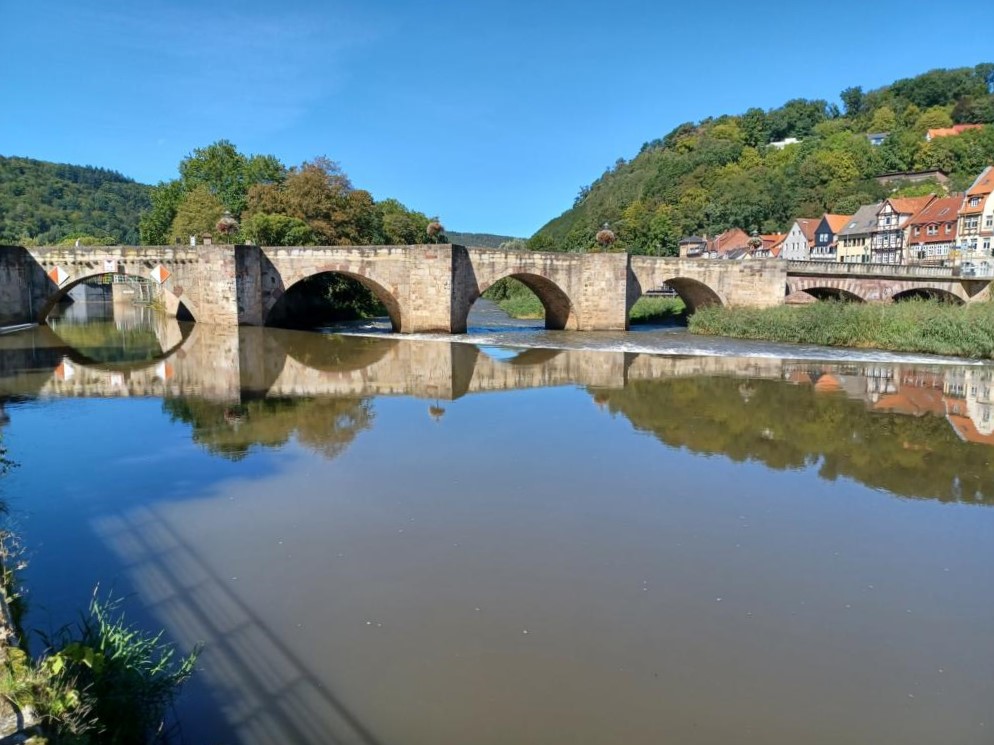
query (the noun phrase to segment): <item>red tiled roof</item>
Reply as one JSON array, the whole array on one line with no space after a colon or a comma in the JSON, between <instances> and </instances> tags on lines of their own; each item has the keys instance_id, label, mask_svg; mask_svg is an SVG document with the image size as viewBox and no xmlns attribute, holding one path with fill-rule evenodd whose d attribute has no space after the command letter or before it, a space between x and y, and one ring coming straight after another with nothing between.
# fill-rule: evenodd
<instances>
[{"instance_id":1,"label":"red tiled roof","mask_svg":"<svg viewBox=\"0 0 994 745\"><path fill-rule=\"evenodd\" d=\"M927 133L927 139L931 140L938 137L956 136L967 130L980 129L984 128L982 124L960 124L947 128L939 128L929 129Z\"/></svg>"},{"instance_id":2,"label":"red tiled roof","mask_svg":"<svg viewBox=\"0 0 994 745\"><path fill-rule=\"evenodd\" d=\"M932 201L936 199L936 195L927 195L927 196L907 198L892 198L888 200L897 214L914 215L927 207Z\"/></svg>"},{"instance_id":3,"label":"red tiled roof","mask_svg":"<svg viewBox=\"0 0 994 745\"><path fill-rule=\"evenodd\" d=\"M717 236L710 241L708 247L709 251L714 251L720 254L724 254L736 249L743 248L747 248L750 236L744 231L738 228L733 228Z\"/></svg>"},{"instance_id":4,"label":"red tiled roof","mask_svg":"<svg viewBox=\"0 0 994 745\"><path fill-rule=\"evenodd\" d=\"M847 215L827 214L823 216L827 221L832 232L836 234L851 220L852 215Z\"/></svg>"},{"instance_id":5,"label":"red tiled roof","mask_svg":"<svg viewBox=\"0 0 994 745\"><path fill-rule=\"evenodd\" d=\"M994 433L990 434L984 434L979 431L972 419L968 416L949 414L947 418L959 437L969 442L994 445Z\"/></svg>"},{"instance_id":6,"label":"red tiled roof","mask_svg":"<svg viewBox=\"0 0 994 745\"><path fill-rule=\"evenodd\" d=\"M814 387L817 392L832 392L841 390L842 386L838 378L831 373L820 376Z\"/></svg>"},{"instance_id":7,"label":"red tiled roof","mask_svg":"<svg viewBox=\"0 0 994 745\"><path fill-rule=\"evenodd\" d=\"M815 241L815 235L818 224L820 224L821 219L807 218L797 218L795 221L799 226L808 243L812 245Z\"/></svg>"},{"instance_id":8,"label":"red tiled roof","mask_svg":"<svg viewBox=\"0 0 994 745\"><path fill-rule=\"evenodd\" d=\"M933 414L942 416L946 414L946 408L943 394L941 390L901 386L898 393L883 395L873 406L873 410L895 412L918 416Z\"/></svg>"},{"instance_id":9,"label":"red tiled roof","mask_svg":"<svg viewBox=\"0 0 994 745\"><path fill-rule=\"evenodd\" d=\"M994 192L994 167L989 166L983 170L974 183L966 193L966 197L975 196L982 196Z\"/></svg>"},{"instance_id":10,"label":"red tiled roof","mask_svg":"<svg viewBox=\"0 0 994 745\"><path fill-rule=\"evenodd\" d=\"M962 197L947 197L936 199L909 220L908 226L935 224L947 222L953 222L957 220L962 201Z\"/></svg>"}]
</instances>

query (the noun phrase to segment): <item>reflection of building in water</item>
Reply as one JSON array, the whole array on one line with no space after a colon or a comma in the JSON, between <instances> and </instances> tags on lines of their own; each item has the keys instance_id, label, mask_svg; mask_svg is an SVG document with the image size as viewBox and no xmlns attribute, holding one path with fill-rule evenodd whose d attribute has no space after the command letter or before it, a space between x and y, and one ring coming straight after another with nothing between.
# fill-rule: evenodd
<instances>
[{"instance_id":1,"label":"reflection of building in water","mask_svg":"<svg viewBox=\"0 0 994 745\"><path fill-rule=\"evenodd\" d=\"M964 440L994 444L994 399L992 399L992 382L994 382L994 371L988 367L958 368L948 376L944 387L947 417L957 434Z\"/></svg>"},{"instance_id":2,"label":"reflection of building in water","mask_svg":"<svg viewBox=\"0 0 994 745\"><path fill-rule=\"evenodd\" d=\"M962 440L994 445L994 370L990 367L947 367L941 368L876 365L822 365L807 363L785 363L783 378L789 382L802 385L811 385L820 393L840 393L850 398L865 401L871 410L915 416L931 415L945 417Z\"/></svg>"}]
</instances>

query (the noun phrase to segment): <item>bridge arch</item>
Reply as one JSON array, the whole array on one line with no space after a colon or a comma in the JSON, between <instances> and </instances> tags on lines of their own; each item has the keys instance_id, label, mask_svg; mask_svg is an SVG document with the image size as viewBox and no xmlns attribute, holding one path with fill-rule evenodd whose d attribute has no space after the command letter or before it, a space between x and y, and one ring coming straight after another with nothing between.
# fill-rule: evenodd
<instances>
[{"instance_id":1,"label":"bridge arch","mask_svg":"<svg viewBox=\"0 0 994 745\"><path fill-rule=\"evenodd\" d=\"M647 292L666 285L676 292L686 306L686 314L690 315L700 308L716 305L725 306L730 304L720 288L720 276L730 262L700 262L642 256L630 256L627 279L626 308L626 323L636 302Z\"/></svg>"},{"instance_id":2,"label":"bridge arch","mask_svg":"<svg viewBox=\"0 0 994 745\"><path fill-rule=\"evenodd\" d=\"M76 277L63 285L58 286L49 278L50 292L42 301L35 316L38 323L45 323L46 319L52 311L69 293L73 288L101 277L118 276L138 280L145 280L145 277L127 272L115 271L96 270ZM185 295L181 296L176 294L164 285L160 284L157 289L162 292L162 296L165 303L167 315L174 316L184 316L183 310L191 317L185 320L196 320L199 316L199 312L193 303Z\"/></svg>"},{"instance_id":3,"label":"bridge arch","mask_svg":"<svg viewBox=\"0 0 994 745\"><path fill-rule=\"evenodd\" d=\"M455 327L465 330L470 309L483 293L499 280L510 277L519 281L535 294L541 303L545 312L545 328L552 330L576 330L579 326L579 319L572 301L565 291L553 280L538 274L520 271L510 271L480 283L467 299L465 306L460 312L461 317L457 319L461 324L454 324Z\"/></svg>"},{"instance_id":4,"label":"bridge arch","mask_svg":"<svg viewBox=\"0 0 994 745\"><path fill-rule=\"evenodd\" d=\"M800 291L811 296L820 301L826 300L830 300L861 303L865 301L863 297L849 290L838 287L805 287Z\"/></svg>"},{"instance_id":5,"label":"bridge arch","mask_svg":"<svg viewBox=\"0 0 994 745\"><path fill-rule=\"evenodd\" d=\"M966 300L949 290L942 288L924 286L905 289L895 292L891 296L891 300L895 302L901 302L914 299L925 300L933 300L960 305L965 304Z\"/></svg>"},{"instance_id":6,"label":"bridge arch","mask_svg":"<svg viewBox=\"0 0 994 745\"><path fill-rule=\"evenodd\" d=\"M716 305L720 306L726 304L718 292L704 282L687 277L676 277L666 281L667 285L671 287L681 298L687 307L688 314L692 313L701 308Z\"/></svg>"},{"instance_id":7,"label":"bridge arch","mask_svg":"<svg viewBox=\"0 0 994 745\"><path fill-rule=\"evenodd\" d=\"M787 279L787 295L808 295L820 301L825 300L831 300L851 302L868 302L869 298L864 293L864 289L856 282L846 279L838 279L819 277L795 277Z\"/></svg>"},{"instance_id":8,"label":"bridge arch","mask_svg":"<svg viewBox=\"0 0 994 745\"><path fill-rule=\"evenodd\" d=\"M288 295L301 288L301 283L323 275L339 275L355 281L371 292L376 299L384 305L391 323L392 331L396 333L403 329L403 313L397 290L387 283L379 281L365 273L347 267L336 266L332 267L321 267L314 271L291 277L290 282L284 282L281 278L273 277L273 283L277 286L270 289L270 301L264 309L263 325L277 325L284 320L287 312Z\"/></svg>"}]
</instances>

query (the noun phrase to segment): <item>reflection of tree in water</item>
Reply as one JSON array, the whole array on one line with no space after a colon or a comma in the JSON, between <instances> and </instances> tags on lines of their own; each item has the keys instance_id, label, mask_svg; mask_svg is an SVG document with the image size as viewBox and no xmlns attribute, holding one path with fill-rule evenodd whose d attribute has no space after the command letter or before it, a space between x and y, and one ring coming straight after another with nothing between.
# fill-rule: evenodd
<instances>
[{"instance_id":1,"label":"reflection of tree in water","mask_svg":"<svg viewBox=\"0 0 994 745\"><path fill-rule=\"evenodd\" d=\"M687 378L632 382L623 390L597 390L593 396L613 413L624 414L636 428L653 434L666 444L701 453L725 455L736 461L756 460L778 470L819 464L819 476L830 481L844 476L902 496L932 498L941 500L994 503L994 484L991 447L962 442L945 419L938 416L912 416L868 411L864 402L817 392L812 387L767 380L751 380L744 390L742 380L717 378Z\"/></svg>"},{"instance_id":2,"label":"reflection of tree in water","mask_svg":"<svg viewBox=\"0 0 994 745\"><path fill-rule=\"evenodd\" d=\"M70 346L96 363L117 363L143 361L151 361L162 355L163 351L154 330L146 327L138 327L127 329L118 328L113 321L91 321L87 323L52 323L56 333L66 345Z\"/></svg>"},{"instance_id":3,"label":"reflection of tree in water","mask_svg":"<svg viewBox=\"0 0 994 745\"><path fill-rule=\"evenodd\" d=\"M294 436L298 442L330 459L342 453L359 433L371 427L374 416L370 399L323 398L261 399L239 404L226 404L195 398L165 399L163 407L173 420L192 424L193 440L212 453L234 460L245 458L253 445L275 448L283 446Z\"/></svg>"}]
</instances>

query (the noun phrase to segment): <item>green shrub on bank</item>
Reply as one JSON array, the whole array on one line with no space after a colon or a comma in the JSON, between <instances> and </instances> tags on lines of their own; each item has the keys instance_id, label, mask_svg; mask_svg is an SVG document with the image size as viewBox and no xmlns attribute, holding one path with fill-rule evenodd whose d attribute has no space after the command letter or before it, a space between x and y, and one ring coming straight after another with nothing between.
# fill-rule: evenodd
<instances>
[{"instance_id":1,"label":"green shrub on bank","mask_svg":"<svg viewBox=\"0 0 994 745\"><path fill-rule=\"evenodd\" d=\"M788 343L880 349L994 360L994 303L982 303L959 306L932 300L911 300L893 304L866 304L829 301L800 306L780 306L766 309L712 307L700 309L688 320L691 333Z\"/></svg>"}]
</instances>

